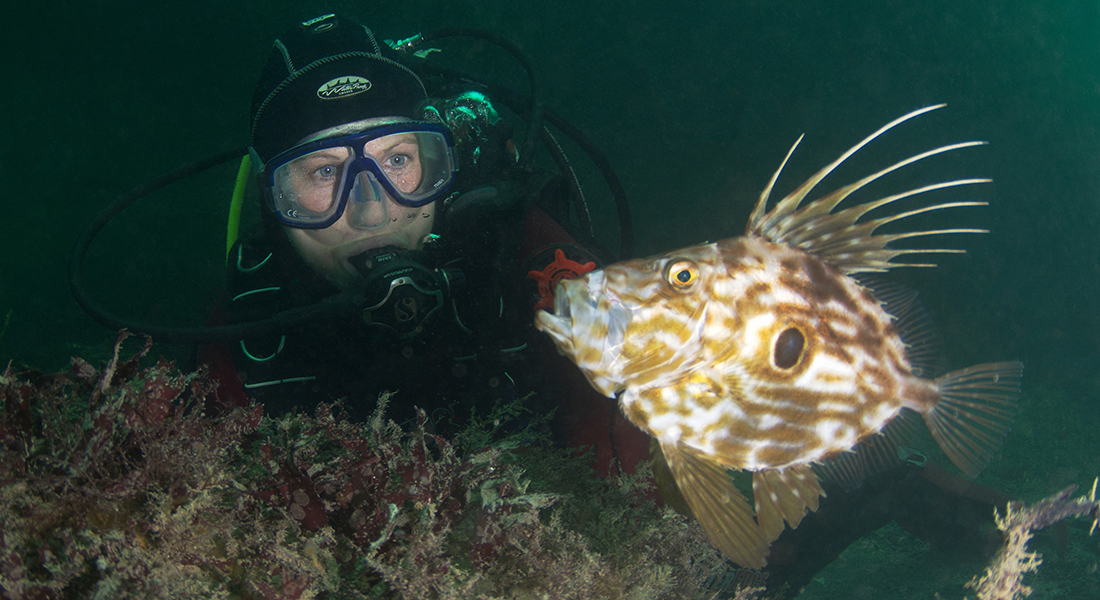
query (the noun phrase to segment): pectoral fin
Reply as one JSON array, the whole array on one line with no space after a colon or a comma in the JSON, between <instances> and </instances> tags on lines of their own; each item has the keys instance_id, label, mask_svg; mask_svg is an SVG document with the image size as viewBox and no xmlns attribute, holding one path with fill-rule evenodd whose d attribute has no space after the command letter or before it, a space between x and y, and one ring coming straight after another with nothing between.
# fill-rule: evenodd
<instances>
[{"instance_id":1,"label":"pectoral fin","mask_svg":"<svg viewBox=\"0 0 1100 600\"><path fill-rule=\"evenodd\" d=\"M692 512L679 488L659 443L655 438L650 438L651 463L654 480L661 497L667 506L686 516L693 517Z\"/></svg>"},{"instance_id":2,"label":"pectoral fin","mask_svg":"<svg viewBox=\"0 0 1100 600\"><path fill-rule=\"evenodd\" d=\"M673 476L690 509L703 528L712 544L721 550L728 558L746 568L757 569L765 566L771 544L753 518L752 510L746 499L734 485L726 469L695 449L679 444L662 444L661 448Z\"/></svg>"}]
</instances>

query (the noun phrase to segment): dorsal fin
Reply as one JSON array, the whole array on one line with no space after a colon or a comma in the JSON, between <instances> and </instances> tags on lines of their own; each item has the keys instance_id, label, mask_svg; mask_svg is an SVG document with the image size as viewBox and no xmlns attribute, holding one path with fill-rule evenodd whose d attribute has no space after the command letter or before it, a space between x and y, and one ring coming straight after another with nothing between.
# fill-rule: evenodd
<instances>
[{"instance_id":1,"label":"dorsal fin","mask_svg":"<svg viewBox=\"0 0 1100 600\"><path fill-rule=\"evenodd\" d=\"M746 234L801 249L816 255L848 274L873 271L883 271L900 266L935 266L927 263L890 263L893 258L904 254L959 253L963 250L943 248L927 249L898 249L885 247L891 242L908 238L933 235L988 232L980 229L940 229L876 235L876 229L886 224L931 211L969 206L985 206L985 202L956 202L936 204L856 223L871 211L902 199L944 188L990 182L988 179L964 179L932 184L833 212L839 204L856 191L887 174L929 157L958 149L985 144L977 141L959 143L932 149L904 160L804 204L807 197L819 183L842 163L871 141L902 122L944 106L940 104L919 109L894 120L867 137L813 175L768 211L767 207L772 189L784 167L803 137L796 141L764 189L750 216Z\"/></svg>"},{"instance_id":2,"label":"dorsal fin","mask_svg":"<svg viewBox=\"0 0 1100 600\"><path fill-rule=\"evenodd\" d=\"M939 331L935 326L917 291L877 273L864 273L854 277L858 283L869 291L882 304L883 310L893 317L898 334L906 347L906 356L913 374L923 378L931 378L940 375L943 371L943 357L941 351L941 337Z\"/></svg>"}]
</instances>

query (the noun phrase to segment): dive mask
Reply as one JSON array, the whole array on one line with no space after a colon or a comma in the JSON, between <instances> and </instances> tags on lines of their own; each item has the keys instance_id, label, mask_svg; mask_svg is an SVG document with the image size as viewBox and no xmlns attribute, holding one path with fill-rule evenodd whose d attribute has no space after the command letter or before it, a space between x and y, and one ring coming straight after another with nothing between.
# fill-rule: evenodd
<instances>
[{"instance_id":1,"label":"dive mask","mask_svg":"<svg viewBox=\"0 0 1100 600\"><path fill-rule=\"evenodd\" d=\"M261 170L261 181L269 207L283 224L296 228L319 229L330 226L342 216L349 202L362 203L386 200L386 195L399 204L409 207L422 207L446 195L455 179L456 164L453 140L446 127L436 123L407 121L376 126L354 133L305 142L273 157Z\"/></svg>"}]
</instances>

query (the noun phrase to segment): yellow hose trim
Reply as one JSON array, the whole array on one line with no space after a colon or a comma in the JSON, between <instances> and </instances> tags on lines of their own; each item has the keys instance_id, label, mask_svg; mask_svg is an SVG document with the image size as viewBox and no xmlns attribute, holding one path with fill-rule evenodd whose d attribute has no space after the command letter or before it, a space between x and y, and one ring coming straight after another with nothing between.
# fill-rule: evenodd
<instances>
[{"instance_id":1,"label":"yellow hose trim","mask_svg":"<svg viewBox=\"0 0 1100 600\"><path fill-rule=\"evenodd\" d=\"M229 254L239 235L240 221L244 195L251 172L250 155L246 153L242 158L235 184L228 216L226 246L226 260L228 265Z\"/></svg>"}]
</instances>

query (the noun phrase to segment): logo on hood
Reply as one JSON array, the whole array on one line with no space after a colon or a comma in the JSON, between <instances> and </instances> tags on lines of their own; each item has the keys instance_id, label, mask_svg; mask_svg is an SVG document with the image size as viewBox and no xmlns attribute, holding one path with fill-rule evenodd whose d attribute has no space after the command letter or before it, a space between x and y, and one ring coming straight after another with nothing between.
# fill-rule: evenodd
<instances>
[{"instance_id":1,"label":"logo on hood","mask_svg":"<svg viewBox=\"0 0 1100 600\"><path fill-rule=\"evenodd\" d=\"M330 100L344 98L359 94L367 91L372 87L372 83L368 80L364 78L356 76L343 76L328 81L318 88L317 95L321 100Z\"/></svg>"}]
</instances>

